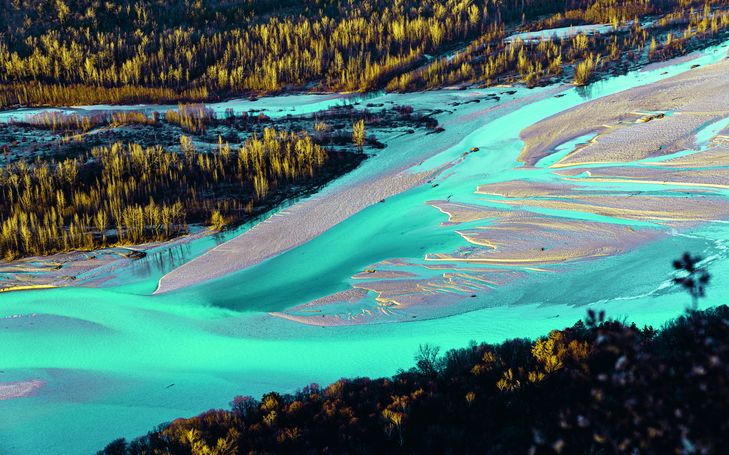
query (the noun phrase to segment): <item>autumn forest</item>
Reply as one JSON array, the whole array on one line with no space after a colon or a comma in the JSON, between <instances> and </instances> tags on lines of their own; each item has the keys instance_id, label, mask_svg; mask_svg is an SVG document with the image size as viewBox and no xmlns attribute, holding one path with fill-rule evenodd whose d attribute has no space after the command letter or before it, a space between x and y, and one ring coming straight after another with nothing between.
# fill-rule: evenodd
<instances>
[{"instance_id":1,"label":"autumn forest","mask_svg":"<svg viewBox=\"0 0 729 455\"><path fill-rule=\"evenodd\" d=\"M95 117L46 113L3 128L5 160L0 173L1 210L0 254L7 259L81 248L166 239L187 231L187 221L220 227L265 204L260 203L280 182L318 181L331 156L343 156L344 170L360 159L331 150L310 135L320 137L331 127L312 118L304 130L278 130L259 117L257 130L244 130L230 122L229 130L207 133L208 125L221 122L201 103L236 96L299 92L412 91L450 86L487 85L520 83L531 87L561 81L583 85L603 75L621 73L637 66L678 56L723 39L729 26L726 0L516 1L427 0L423 2L372 0L357 2L318 0L313 2L249 0L245 2L176 0L127 2L2 0L0 22L0 108L75 104L176 103L180 106L157 115L125 110ZM18 145L19 128L51 131L55 149L37 145L32 149L56 150L47 162ZM602 31L533 40L514 33L603 23ZM347 144L360 151L366 142L364 113L348 118ZM147 133L112 137L105 132L130 128L168 139L155 144ZM207 135L206 146L197 154L194 135ZM170 191L181 178L185 186Z\"/></svg>"},{"instance_id":2,"label":"autumn forest","mask_svg":"<svg viewBox=\"0 0 729 455\"><path fill-rule=\"evenodd\" d=\"M729 287L722 285L729 268L729 0L0 0L0 355L0 454L196 455L281 454L719 454L729 431Z\"/></svg>"},{"instance_id":3,"label":"autumn forest","mask_svg":"<svg viewBox=\"0 0 729 455\"><path fill-rule=\"evenodd\" d=\"M178 419L132 441L117 439L98 454L103 455L238 453L483 453L490 454L681 453L687 441L700 453L717 453L726 430L727 352L729 307L723 305L711 310L691 313L670 322L660 329L625 324L591 312L587 319L563 330L555 330L536 340L514 339L495 345L480 343L442 353L433 345L421 345L414 367L387 378L342 379L323 388L313 383L290 394L268 393L259 399L240 395L231 402L231 410L211 410L194 417Z\"/></svg>"},{"instance_id":4,"label":"autumn forest","mask_svg":"<svg viewBox=\"0 0 729 455\"><path fill-rule=\"evenodd\" d=\"M286 1L206 2L185 0L128 2L3 0L0 21L0 106L193 101L216 100L243 93L267 94L285 91L364 91L382 88L395 91L417 90L455 84L489 85L519 81L530 85L543 84L564 76L584 84L599 70L623 71L641 61L661 60L690 51L694 47L720 37L729 25L726 0L627 0L551 1L517 0L474 2L470 0L384 1L347 2L326 0L307 2ZM504 39L514 32L583 24L611 24L606 33L532 42Z\"/></svg>"}]
</instances>

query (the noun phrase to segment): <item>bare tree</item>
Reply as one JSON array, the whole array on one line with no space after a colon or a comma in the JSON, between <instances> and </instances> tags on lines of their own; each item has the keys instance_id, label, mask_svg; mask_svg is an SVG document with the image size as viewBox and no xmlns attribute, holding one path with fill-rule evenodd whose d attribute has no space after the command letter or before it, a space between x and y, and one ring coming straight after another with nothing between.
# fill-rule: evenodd
<instances>
[{"instance_id":1,"label":"bare tree","mask_svg":"<svg viewBox=\"0 0 729 455\"><path fill-rule=\"evenodd\" d=\"M428 376L434 375L437 372L436 365L440 347L425 343L420 345L417 353L415 356L416 366L421 373Z\"/></svg>"}]
</instances>

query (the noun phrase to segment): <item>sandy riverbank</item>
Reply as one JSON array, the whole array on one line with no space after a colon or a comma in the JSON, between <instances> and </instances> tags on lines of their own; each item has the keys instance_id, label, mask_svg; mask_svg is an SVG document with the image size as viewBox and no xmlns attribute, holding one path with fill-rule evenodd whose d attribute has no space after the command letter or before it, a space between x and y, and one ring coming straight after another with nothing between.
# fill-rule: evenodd
<instances>
[{"instance_id":1,"label":"sandy riverbank","mask_svg":"<svg viewBox=\"0 0 729 455\"><path fill-rule=\"evenodd\" d=\"M153 251L175 248L211 234L212 230L204 229L196 233L187 235L165 242L153 242L131 246L106 248L92 251L76 251L61 253L40 257L32 257L11 261L0 261L0 292L42 289L67 286L99 286L137 261L141 253L147 254Z\"/></svg>"},{"instance_id":2,"label":"sandy riverbank","mask_svg":"<svg viewBox=\"0 0 729 455\"><path fill-rule=\"evenodd\" d=\"M275 313L279 317L314 325L341 325L408 320L443 316L445 307L467 309L472 298L515 283L536 280L546 272L560 273L573 268L565 265L625 254L657 241L687 232L702 224L729 219L729 200L721 191L729 186L724 119L729 118L729 61L693 70L675 77L590 101L535 123L520 132L524 143L518 161L489 176L490 183L483 184L474 177L475 194L456 191L468 188L468 183L461 184L447 200L432 200L427 203L447 216L442 227L463 238L456 250L430 250L421 261L389 258L366 268L377 273L355 275L351 287L372 292L376 298L341 299L339 307L333 303L335 296ZM593 132L598 134L586 144L577 144L551 166L539 165L542 159L558 152L562 145ZM485 166L476 159L469 166ZM434 273L437 264L443 272Z\"/></svg>"},{"instance_id":3,"label":"sandy riverbank","mask_svg":"<svg viewBox=\"0 0 729 455\"><path fill-rule=\"evenodd\" d=\"M20 381L4 383L0 383L0 401L16 398L31 396L38 389L44 385L43 381L37 380L28 380L26 381Z\"/></svg>"},{"instance_id":4,"label":"sandy riverbank","mask_svg":"<svg viewBox=\"0 0 729 455\"><path fill-rule=\"evenodd\" d=\"M246 268L307 242L367 207L428 181L439 169L419 170L418 165L428 158L456 146L468 132L491 119L504 115L537 100L552 96L564 88L556 87L485 107L480 104L481 98L495 91L452 91L446 90L418 95L429 98L431 106L453 107L437 116L445 131L439 134L418 133L414 135L402 136L386 141L388 147L365 163L349 184L316 195L272 216L248 231L174 270L161 278L156 294L170 292L221 277ZM417 100L418 94L396 96L398 104L406 104L410 100ZM382 100L376 98L368 101L374 105L389 99L386 94ZM403 158L398 162L389 158L387 154L396 154Z\"/></svg>"},{"instance_id":5,"label":"sandy riverbank","mask_svg":"<svg viewBox=\"0 0 729 455\"><path fill-rule=\"evenodd\" d=\"M725 61L706 67L693 69L680 75L655 83L605 97L576 107L532 125L522 132L524 147L519 158L527 165L533 166L541 159L551 154L559 145L590 133L599 133L588 145L568 154L552 167L560 167L589 164L627 162L654 156L665 155L691 147L694 142L694 134L701 126L729 116L729 62Z\"/></svg>"}]
</instances>

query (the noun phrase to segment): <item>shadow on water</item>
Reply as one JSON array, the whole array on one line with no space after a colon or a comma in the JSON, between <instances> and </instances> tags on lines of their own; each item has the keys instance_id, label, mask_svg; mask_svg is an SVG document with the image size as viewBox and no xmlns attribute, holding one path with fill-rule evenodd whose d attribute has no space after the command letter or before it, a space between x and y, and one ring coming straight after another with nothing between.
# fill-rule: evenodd
<instances>
[{"instance_id":1,"label":"shadow on water","mask_svg":"<svg viewBox=\"0 0 729 455\"><path fill-rule=\"evenodd\" d=\"M287 252L247 269L179 293L191 293L201 300L213 305L238 311L279 311L336 292L350 288L350 277L384 258L402 257L422 259L429 251L455 249L460 242L460 237L454 233L455 227L445 229L439 225L444 215L431 207L421 203L424 193L429 187L413 189L383 203L372 206L329 230L326 234Z\"/></svg>"},{"instance_id":2,"label":"shadow on water","mask_svg":"<svg viewBox=\"0 0 729 455\"><path fill-rule=\"evenodd\" d=\"M350 277L377 262L389 258L404 258L416 262L422 261L426 253L437 251L453 251L463 246L464 242L453 227L447 228L440 226L444 216L423 202L437 198L431 191L430 185L414 189L369 208L352 217L307 243L248 269L171 295L188 295L211 305L238 311L280 311L351 287L352 281ZM512 155L519 150L518 133L526 126L584 101L663 79L686 70L694 63L708 63L722 59L724 52L713 49L700 59L675 65L670 69L648 72L637 72L596 82L586 87L576 87L561 98L548 98L528 106L488 124L474 136L474 143L485 144L505 155ZM506 177L491 166L475 169L474 162L460 169L465 178L453 177L456 181L462 180L463 188L451 188L459 194L472 196L474 183L468 178L475 172L484 172L499 180ZM457 146L429 160L434 166L453 159L462 152ZM488 177L479 177L478 183L488 183ZM440 190L449 186L441 182ZM500 131L495 138L494 131Z\"/></svg>"},{"instance_id":3,"label":"shadow on water","mask_svg":"<svg viewBox=\"0 0 729 455\"><path fill-rule=\"evenodd\" d=\"M576 87L576 92L583 100L587 101L592 100L595 92L595 86L600 84L600 81L584 86L580 86Z\"/></svg>"}]
</instances>

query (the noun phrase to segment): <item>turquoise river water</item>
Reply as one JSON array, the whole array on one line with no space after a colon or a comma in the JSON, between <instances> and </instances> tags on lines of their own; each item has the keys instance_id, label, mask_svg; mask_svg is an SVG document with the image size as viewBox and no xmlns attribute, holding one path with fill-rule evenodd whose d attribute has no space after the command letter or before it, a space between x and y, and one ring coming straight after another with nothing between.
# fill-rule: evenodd
<instances>
[{"instance_id":1,"label":"turquoise river water","mask_svg":"<svg viewBox=\"0 0 729 455\"><path fill-rule=\"evenodd\" d=\"M235 395L259 395L271 390L289 392L312 382L326 384L344 376L386 376L410 365L419 344L429 342L446 349L465 345L471 340L496 342L513 337L534 337L572 324L585 315L586 306L606 309L610 316L656 326L683 311L687 298L669 285L670 259L687 249L709 258L714 279L707 304L719 304L729 294L727 245L729 224L716 222L654 242L618 256L573 265L566 272L516 283L490 293L466 312L455 311L450 316L414 322L332 327L309 326L267 316L270 311L279 311L351 287L351 277L369 265L388 258L403 258L421 264L426 253L454 251L466 243L452 228L440 226L446 217L425 202L452 196L460 202L476 202L475 185L525 177L515 164L520 148L519 131L533 123L584 102L681 73L696 64L706 65L726 58L726 46L708 49L692 61L607 79L585 89L567 88L560 98L549 96L498 118L492 118L463 137L460 143L434 155L427 153L428 142L421 144L425 159L413 171L429 170L453 161L473 146L499 153L472 154L449 170L449 178L439 178L440 186L422 185L365 209L311 241L250 268L192 288L152 297L161 275L249 227L153 254L101 288L74 287L0 294L0 382L39 380L44 384L31 396L0 401L0 454L91 454L115 438L140 436L154 426L177 417L194 415L212 407L226 407ZM257 101L277 112L304 113L324 108L342 100L322 96ZM546 167L589 136L568 143L530 172L529 179L548 179ZM398 158L395 154L334 182L327 192L381 166L398 167ZM412 101L415 96L374 94L366 102ZM435 93L417 94L418 108L439 99ZM244 102L215 106L216 110L253 108ZM713 124L701 133L707 140L726 125ZM515 99L536 92L518 88Z\"/></svg>"}]
</instances>

